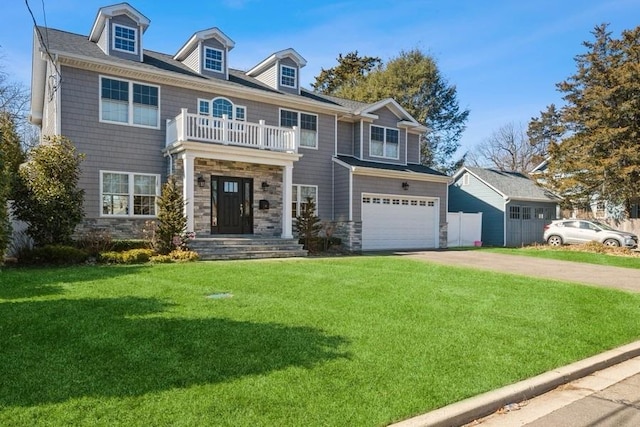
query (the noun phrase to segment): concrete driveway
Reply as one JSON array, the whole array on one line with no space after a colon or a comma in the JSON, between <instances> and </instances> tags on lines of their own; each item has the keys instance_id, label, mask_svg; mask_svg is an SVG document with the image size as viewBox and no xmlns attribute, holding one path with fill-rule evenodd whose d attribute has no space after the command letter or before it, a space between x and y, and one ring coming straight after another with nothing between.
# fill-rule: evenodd
<instances>
[{"instance_id":1,"label":"concrete driveway","mask_svg":"<svg viewBox=\"0 0 640 427\"><path fill-rule=\"evenodd\" d=\"M517 274L548 279L621 289L622 290L640 293L640 270L636 269L596 265L583 263L553 260L523 256L492 253L481 250L445 250L441 251L400 252L396 253L419 260L462 267L469 267L499 272Z\"/></svg>"}]
</instances>

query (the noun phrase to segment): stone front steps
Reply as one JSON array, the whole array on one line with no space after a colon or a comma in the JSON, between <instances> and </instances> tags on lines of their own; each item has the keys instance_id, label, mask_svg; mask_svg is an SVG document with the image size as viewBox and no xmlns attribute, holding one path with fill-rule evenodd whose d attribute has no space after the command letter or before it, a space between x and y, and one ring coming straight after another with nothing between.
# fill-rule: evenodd
<instances>
[{"instance_id":1,"label":"stone front steps","mask_svg":"<svg viewBox=\"0 0 640 427\"><path fill-rule=\"evenodd\" d=\"M297 239L286 239L274 237L242 236L235 236L199 237L188 242L189 249L198 253L201 260L227 260L250 259L280 258L293 257L307 257L307 251L303 249L303 245L299 244Z\"/></svg>"}]
</instances>

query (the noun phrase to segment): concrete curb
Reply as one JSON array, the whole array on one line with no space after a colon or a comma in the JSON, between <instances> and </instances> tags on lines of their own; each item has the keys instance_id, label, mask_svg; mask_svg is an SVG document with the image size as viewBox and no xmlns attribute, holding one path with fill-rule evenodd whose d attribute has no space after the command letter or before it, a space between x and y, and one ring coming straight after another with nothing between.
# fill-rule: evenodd
<instances>
[{"instance_id":1,"label":"concrete curb","mask_svg":"<svg viewBox=\"0 0 640 427\"><path fill-rule=\"evenodd\" d=\"M571 381L587 376L595 372L612 366L633 358L640 356L640 340L606 352L542 374L523 381L458 402L419 416L408 419L392 425L394 427L441 427L460 426L491 414L508 404L524 401L545 393Z\"/></svg>"}]
</instances>

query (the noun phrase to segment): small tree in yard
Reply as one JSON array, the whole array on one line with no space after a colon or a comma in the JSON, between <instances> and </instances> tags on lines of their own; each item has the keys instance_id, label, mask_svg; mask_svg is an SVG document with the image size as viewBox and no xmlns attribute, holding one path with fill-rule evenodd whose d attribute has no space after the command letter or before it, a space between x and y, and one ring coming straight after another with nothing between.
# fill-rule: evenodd
<instances>
[{"instance_id":1,"label":"small tree in yard","mask_svg":"<svg viewBox=\"0 0 640 427\"><path fill-rule=\"evenodd\" d=\"M187 224L187 220L184 214L184 203L182 194L176 183L175 177L170 176L168 180L164 185L162 189L162 193L158 201L159 212L158 213L158 225L156 233L155 249L162 254L167 254L173 250L182 246L183 242L182 237L186 229Z\"/></svg>"},{"instance_id":2,"label":"small tree in yard","mask_svg":"<svg viewBox=\"0 0 640 427\"><path fill-rule=\"evenodd\" d=\"M299 238L303 240L304 248L310 251L314 251L313 243L318 236L322 226L320 218L315 214L316 210L316 206L312 197L306 197L306 203L302 204L302 208L299 216L296 217L295 228Z\"/></svg>"},{"instance_id":3,"label":"small tree in yard","mask_svg":"<svg viewBox=\"0 0 640 427\"><path fill-rule=\"evenodd\" d=\"M78 153L69 139L61 136L45 137L45 141L30 151L26 163L20 166L19 175L14 193L14 207L16 217L27 223L26 233L32 238L36 246L56 244L69 244L75 228L82 220L84 191L77 187L80 175L80 164L84 156Z\"/></svg>"},{"instance_id":4,"label":"small tree in yard","mask_svg":"<svg viewBox=\"0 0 640 427\"><path fill-rule=\"evenodd\" d=\"M8 177L4 169L4 154L0 149L0 266L3 262L6 249L9 243L9 239L11 230L10 225L7 205L8 181Z\"/></svg>"}]
</instances>

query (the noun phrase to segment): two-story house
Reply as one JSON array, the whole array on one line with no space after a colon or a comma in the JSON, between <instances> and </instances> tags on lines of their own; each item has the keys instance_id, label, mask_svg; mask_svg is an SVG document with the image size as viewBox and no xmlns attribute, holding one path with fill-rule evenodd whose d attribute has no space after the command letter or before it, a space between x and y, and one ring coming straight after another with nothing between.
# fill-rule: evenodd
<instances>
[{"instance_id":1,"label":"two-story house","mask_svg":"<svg viewBox=\"0 0 640 427\"><path fill-rule=\"evenodd\" d=\"M87 36L53 29L34 28L31 122L40 126L43 135L61 134L69 138L84 156L80 184L85 191L85 218L78 233L94 228L108 229L115 237L134 237L157 212L156 200L168 175L175 175L183 190L188 228L199 236L243 236L292 238L293 223L308 195L315 200L319 218L335 227L335 233L349 250L434 248L446 245L447 176L420 165L420 135L427 130L391 98L368 104L316 94L301 87L300 71L307 61L292 48L277 51L246 72L232 68L234 41L217 27L195 32L175 54L144 50L144 37L151 21L127 2L100 8Z\"/></svg>"}]
</instances>

